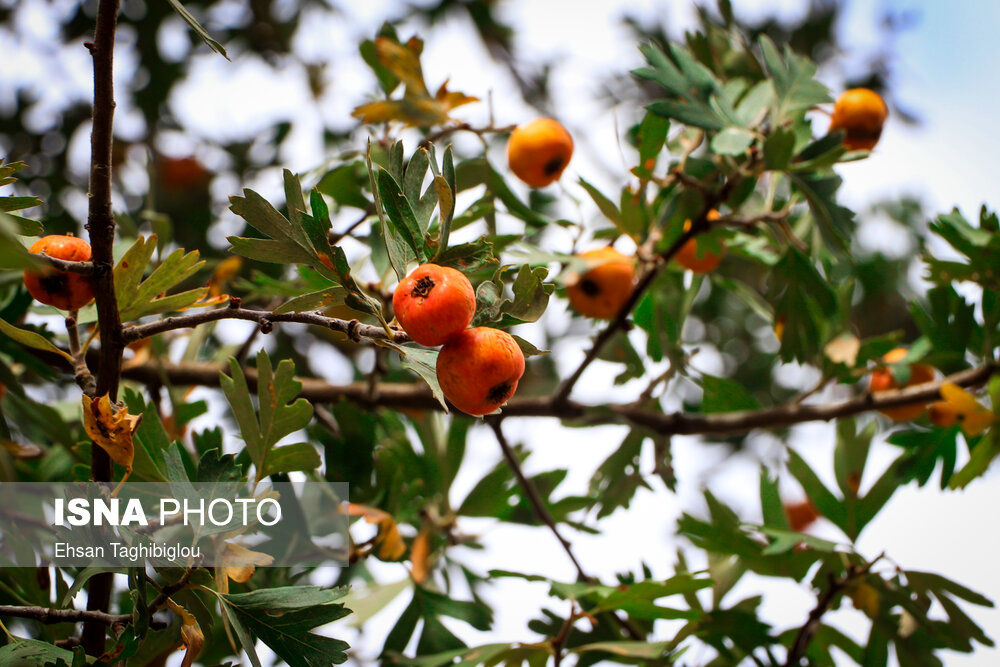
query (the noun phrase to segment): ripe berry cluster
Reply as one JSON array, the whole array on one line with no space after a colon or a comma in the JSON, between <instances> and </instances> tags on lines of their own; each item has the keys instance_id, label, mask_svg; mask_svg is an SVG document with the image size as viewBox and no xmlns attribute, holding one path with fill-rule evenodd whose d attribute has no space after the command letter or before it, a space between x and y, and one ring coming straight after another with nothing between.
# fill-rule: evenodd
<instances>
[{"instance_id":1,"label":"ripe berry cluster","mask_svg":"<svg viewBox=\"0 0 1000 667\"><path fill-rule=\"evenodd\" d=\"M495 412L513 396L525 368L524 356L514 338L502 330L485 327L468 328L472 321L476 306L475 292L468 278L456 269L427 263L418 267L399 283L393 294L393 306L397 320L408 335L417 343L430 347L443 346L438 356L436 368L439 383L446 398L458 409L468 414L478 416Z\"/></svg>"}]
</instances>

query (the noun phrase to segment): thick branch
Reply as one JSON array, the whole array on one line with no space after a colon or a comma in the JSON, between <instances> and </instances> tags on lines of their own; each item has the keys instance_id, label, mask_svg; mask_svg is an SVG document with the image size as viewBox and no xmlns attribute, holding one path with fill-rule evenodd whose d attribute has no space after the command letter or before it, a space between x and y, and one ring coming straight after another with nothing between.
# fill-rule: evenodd
<instances>
[{"instance_id":1,"label":"thick branch","mask_svg":"<svg viewBox=\"0 0 1000 667\"><path fill-rule=\"evenodd\" d=\"M94 98L89 189L88 227L92 249L93 281L100 331L101 352L96 391L97 395L107 394L114 400L117 396L124 344L121 337L122 326L115 295L113 275L113 246L115 234L115 223L112 213L112 154L114 102L113 87L113 61L115 37L120 0L99 0L94 41L88 46L93 58L94 80ZM101 573L92 578L88 585L87 610L94 612L106 612L109 607L113 580L111 573ZM106 629L101 623L92 620L85 623L81 643L88 654L99 655L104 652ZM113 473L112 462L102 448L92 447L91 474L94 481L111 481Z\"/></svg>"},{"instance_id":2,"label":"thick branch","mask_svg":"<svg viewBox=\"0 0 1000 667\"><path fill-rule=\"evenodd\" d=\"M548 396L513 398L503 409L504 417L553 417L576 420L589 424L630 423L643 426L663 435L684 434L722 435L745 432L757 428L779 428L812 421L829 421L867 412L938 400L941 383L950 382L965 387L981 385L991 376L1000 372L1000 363L988 363L946 377L937 382L877 394L863 393L846 400L823 404L803 404L791 402L760 410L705 414L657 412L631 404L590 405L568 400L558 403ZM423 410L441 410L441 406L422 383L379 383L373 397L367 382L336 385L314 378L298 378L302 385L302 396L314 402L330 402L346 399L367 407L405 408ZM175 385L219 386L219 373L229 368L223 364L190 362L177 364L148 362L125 369L125 378L146 383L165 378ZM257 384L256 370L246 369L247 379L252 388Z\"/></svg>"},{"instance_id":3,"label":"thick branch","mask_svg":"<svg viewBox=\"0 0 1000 667\"><path fill-rule=\"evenodd\" d=\"M127 623L131 621L131 614L125 614L116 615L100 611L69 609L51 609L38 606L26 606L0 605L0 616L8 616L32 620L47 624L85 622L94 623L103 626L119 623Z\"/></svg>"},{"instance_id":4,"label":"thick branch","mask_svg":"<svg viewBox=\"0 0 1000 667\"><path fill-rule=\"evenodd\" d=\"M124 330L123 339L129 343L173 330L192 328L205 323L228 319L236 319L256 322L260 326L266 327L270 324L284 322L304 323L326 328L344 333L354 340L359 341L364 338L375 340L390 340L389 334L381 327L362 324L356 320L346 320L324 316L316 312L288 313L276 314L271 311L247 309L238 306L218 309L202 311L191 314L163 318L147 324L129 326ZM400 331L390 337L393 342L402 343L410 340L406 334Z\"/></svg>"},{"instance_id":5,"label":"thick branch","mask_svg":"<svg viewBox=\"0 0 1000 667\"><path fill-rule=\"evenodd\" d=\"M72 622L89 622L103 625L126 624L132 621L132 614L110 614L102 611L70 609L56 609L37 606L26 606L0 605L0 617L7 616L22 618L49 624ZM150 613L154 613L164 605L169 597L186 587L196 568L189 568L177 581L166 586L162 590L149 606Z\"/></svg>"}]
</instances>

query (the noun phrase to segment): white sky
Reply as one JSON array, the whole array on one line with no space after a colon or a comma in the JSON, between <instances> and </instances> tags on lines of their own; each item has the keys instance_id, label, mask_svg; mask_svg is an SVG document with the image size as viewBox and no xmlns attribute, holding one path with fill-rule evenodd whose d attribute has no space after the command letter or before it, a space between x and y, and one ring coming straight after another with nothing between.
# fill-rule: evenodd
<instances>
[{"instance_id":1,"label":"white sky","mask_svg":"<svg viewBox=\"0 0 1000 667\"><path fill-rule=\"evenodd\" d=\"M890 46L895 52L895 96L923 117L923 125L911 128L891 119L872 159L842 167L844 201L858 210L873 200L904 193L919 194L933 211L957 205L972 217L982 202L1000 207L993 156L1000 154L994 118L1000 99L995 30L1000 23L1000 2L909 0L890 4L918 9L923 19ZM273 75L260 63L247 58L231 63L211 54L200 55L192 76L173 104L174 110L204 136L222 137L262 128L281 116L297 119L285 161L292 170L307 171L326 159L315 136L321 118L349 127L349 111L373 90L373 80L355 50L399 4L386 0L347 3L346 15L308 20L297 45L304 55L330 60L328 93L319 105L309 99L305 80ZM572 183L578 174L607 185L606 172L595 161L621 173L614 111L604 111L592 102L597 77L639 63L638 52L617 20L625 6L634 14L666 16L674 27L691 20L690 2L675 1L511 0L503 8L517 29L518 47L529 59L554 57L558 65L553 82L561 118L577 133L585 132L596 151L576 156L563 182ZM680 485L676 496L661 489L639 493L630 509L604 521L602 536L577 535L566 529L586 570L610 582L614 573L648 563L659 577L671 576L677 542L672 535L679 512L699 508L701 488L705 482L724 500L744 510L746 519L755 521L758 465L781 460L781 443L762 433L743 454L721 465L724 452L695 438L676 437L673 448ZM934 486L902 489L861 537L860 552L873 557L884 550L904 568L934 570L1000 600L1000 571L995 567L1000 541L988 508L1000 507L1000 490L992 473L963 492L940 493ZM492 89L498 124L524 121L531 111L516 101L508 74L491 62L463 22L450 21L426 45L424 67L430 86L450 77L450 87L485 98ZM561 493L583 492L594 468L616 447L625 431L617 426L567 431L554 420L508 421L508 438L531 447L528 473L568 466L571 474ZM487 550L460 554L481 572L496 566L570 580L573 572L553 537L544 531L464 519L462 531L482 534ZM460 623L444 622L469 642L534 640L525 624L548 602L543 585L507 581L485 592L496 608L496 625L490 633L478 633ZM0 73L0 105L11 82L40 81L51 61L40 47L51 36L41 15L26 19L19 44L0 44L10 66ZM814 601L806 587L747 579L735 594L766 590L764 617L781 628L802 623ZM50 104L89 95L89 66L82 49L60 54L62 84L44 87ZM880 35L872 29L882 1L852 0L840 33L847 48L877 46ZM500 454L489 431L475 431L452 500L458 502ZM828 481L832 476L832 432L825 424L797 428L792 443ZM370 662L409 596L403 596L384 610L365 637L348 636L363 664ZM608 392L616 368L597 362L580 385L578 399L599 401L636 395L634 385ZM788 17L802 12L803 0L735 0L737 11L748 17L778 9ZM829 617L859 640L869 627L861 614L847 606ZM974 656L946 655L945 663L958 666L998 664L999 651L981 650ZM556 350L561 368L571 368L588 340L570 337ZM994 638L1000 633L1000 611L968 609ZM868 474L878 474L897 452L884 444L874 451ZM250 186L280 199L278 175L267 173ZM401 564L374 568L386 583L407 576ZM456 115L478 123L487 118L483 104L466 107ZM126 134L137 120L125 108L116 117ZM78 161L86 161L86 140L82 137L71 146ZM195 147L187 138L172 138L178 153ZM343 363L332 363L331 377L346 376L349 370ZM223 196L245 184L215 183ZM560 318L559 303L546 318L551 329ZM240 342L244 330L234 327L221 332ZM834 71L826 82L836 91L842 82ZM714 360L705 354L695 362L709 368ZM832 537L836 532L820 525L818 533ZM346 629L334 625L331 633L341 636ZM185 30L180 21L166 32ZM519 333L530 339L530 327Z\"/></svg>"}]
</instances>

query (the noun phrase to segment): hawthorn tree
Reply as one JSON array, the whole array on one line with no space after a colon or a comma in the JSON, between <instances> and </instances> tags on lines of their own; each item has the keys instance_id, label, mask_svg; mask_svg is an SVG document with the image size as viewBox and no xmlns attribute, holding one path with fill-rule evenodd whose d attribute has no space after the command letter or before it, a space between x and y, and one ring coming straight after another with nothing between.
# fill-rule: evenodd
<instances>
[{"instance_id":1,"label":"hawthorn tree","mask_svg":"<svg viewBox=\"0 0 1000 667\"><path fill-rule=\"evenodd\" d=\"M531 193L516 182L522 167L495 158L513 127L463 122L460 108L482 101L424 79L421 41L387 26L359 47L381 94L354 110L370 137L310 174L283 173L284 200L271 201L248 188L230 196L230 211L247 224L224 257L200 258L211 213L203 200L195 218L172 220L149 198L140 217L114 215L113 58L119 2L99 0L91 50L94 78L86 258L27 250L37 236L67 230L66 211L54 210L59 226L21 214L42 203L31 194L1 198L4 280L0 345L4 481L191 481L222 473L236 480L298 477L349 482L355 542L333 588L312 585L315 568L128 568L126 587L111 568L2 568L3 664L161 664L180 647L185 664L260 663L261 644L290 665L327 665L347 661L349 646L321 627L350 613L349 587L379 591L380 605L404 594L410 600L385 640L380 658L388 664L694 664L694 645L708 664L829 665L837 661L941 665L943 650L968 652L993 642L966 611L991 601L942 574L910 570L887 554L858 552L856 539L902 485L938 483L944 491L976 483L1000 451L995 412L1000 406L999 218L985 209L972 221L955 209L926 225L946 255L920 243L929 290L874 332L871 313L882 310L885 284L900 285L901 266L852 253L857 217L838 202L838 165L867 158L884 120L860 129L837 110L829 132L821 119L834 100L808 57L736 22L726 1L682 41L644 41L634 122L621 139L630 168L614 193L585 180ZM687 541L669 578L655 578L648 567L602 581L588 573L568 536L575 530L597 531L642 488L675 488L670 438L688 434L725 438L736 448L751 430L766 429L788 442L792 425L819 420L837 422L832 489L789 442L783 464L759 470L760 509L751 521L706 491L704 515L685 514L672 530ZM501 409L474 419L449 406L455 391L494 390L472 371L442 388L438 349L415 344L393 309L393 288L420 263L451 268L474 289L473 327L511 332L526 369L495 395ZM524 474L529 449L507 440L506 422L557 417L567 429L617 424L623 437L580 496L559 491L567 470ZM477 546L461 525L470 516L533 526L562 546L572 567L561 580L501 569L477 571L452 554L456 545ZM489 630L493 612L479 593L510 578L545 582L553 599L517 642L470 647L442 618ZM793 627L773 627L760 618L761 597L734 599L733 587L749 573L797 582L815 592L815 607ZM462 498L452 491L472 431L489 429L499 448L499 462ZM554 343L542 323L549 308L572 321L585 352L562 374L545 349ZM338 384L294 371L307 366L303 337L331 347L353 367L354 381ZM205 192L207 173L197 162L153 159L159 188ZM575 397L595 361L616 365L615 384L641 388L595 404ZM190 397L189 387L213 388L231 423L193 432L187 426L211 407ZM828 623L826 614L846 603L868 617L870 630L861 642ZM773 369L791 361L815 369L820 382L796 392L774 381ZM234 319L254 323L253 336L234 348L212 333L217 322ZM408 573L402 584L380 589L367 565L374 560L397 564ZM884 470L866 466L873 443L887 433L899 456ZM573 145L560 138L555 167L546 154L536 186L560 178ZM706 346L731 359L721 376L700 371L694 353ZM587 196L600 216L570 220L558 200ZM779 475L797 481L808 500L795 505L781 498ZM178 2L169 3L216 52L227 53ZM481 151L459 155L449 143L457 133L481 138ZM470 10L485 41L501 45L490 16ZM307 327L265 352L250 353L291 324ZM840 530L836 540L806 532L819 516ZM900 201L884 208L913 224L914 205ZM93 291L93 306L66 297L83 282ZM22 163L6 163L0 184L11 186ZM246 445L223 454L223 430ZM614 285L611 310L590 309ZM263 48L279 49L289 35L275 30L272 39ZM474 340L461 360L481 353Z\"/></svg>"}]
</instances>

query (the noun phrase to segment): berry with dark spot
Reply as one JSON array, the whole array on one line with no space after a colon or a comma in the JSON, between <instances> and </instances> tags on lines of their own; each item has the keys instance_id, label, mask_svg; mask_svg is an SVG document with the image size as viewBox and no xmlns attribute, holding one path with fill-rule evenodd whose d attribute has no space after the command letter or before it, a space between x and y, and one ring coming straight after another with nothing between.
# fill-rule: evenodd
<instances>
[{"instance_id":1,"label":"berry with dark spot","mask_svg":"<svg viewBox=\"0 0 1000 667\"><path fill-rule=\"evenodd\" d=\"M841 130L845 131L844 145L851 150L873 150L879 139L888 116L888 108L882 97L872 90L864 88L854 88L844 92L836 101L829 129L831 133Z\"/></svg>"},{"instance_id":2,"label":"berry with dark spot","mask_svg":"<svg viewBox=\"0 0 1000 667\"><path fill-rule=\"evenodd\" d=\"M529 186L536 188L544 187L558 180L570 161L574 147L572 137L562 125L553 119L541 118L518 126L510 135L507 149L508 163L512 172Z\"/></svg>"},{"instance_id":3,"label":"berry with dark spot","mask_svg":"<svg viewBox=\"0 0 1000 667\"><path fill-rule=\"evenodd\" d=\"M89 276L77 272L60 271L51 267L43 267L36 269L29 269L24 271L24 282L30 294L39 302L62 310L71 311L77 310L92 301L94 296L93 289ZM49 235L38 240L28 250L34 254L44 254L52 258L69 261L89 261L91 257L91 247L87 242L77 237L65 235Z\"/></svg>"},{"instance_id":4,"label":"berry with dark spot","mask_svg":"<svg viewBox=\"0 0 1000 667\"><path fill-rule=\"evenodd\" d=\"M465 330L451 337L442 348L437 359L437 377L444 395L457 409L470 415L479 416L495 412L514 395L519 381L525 370L525 360L520 348L514 338L502 330L484 327L478 327Z\"/></svg>"},{"instance_id":5,"label":"berry with dark spot","mask_svg":"<svg viewBox=\"0 0 1000 667\"><path fill-rule=\"evenodd\" d=\"M573 308L582 315L599 319L611 319L615 317L631 295L635 285L635 268L633 260L609 246L581 253L580 257L586 260L589 269L582 274L570 278L567 282L567 294Z\"/></svg>"},{"instance_id":6,"label":"berry with dark spot","mask_svg":"<svg viewBox=\"0 0 1000 667\"><path fill-rule=\"evenodd\" d=\"M475 312L475 292L467 277L455 269L428 263L418 267L399 283L393 295L393 306L396 318L406 333L417 343L431 347L441 345L451 336L467 328L471 322Z\"/></svg>"}]
</instances>

